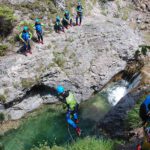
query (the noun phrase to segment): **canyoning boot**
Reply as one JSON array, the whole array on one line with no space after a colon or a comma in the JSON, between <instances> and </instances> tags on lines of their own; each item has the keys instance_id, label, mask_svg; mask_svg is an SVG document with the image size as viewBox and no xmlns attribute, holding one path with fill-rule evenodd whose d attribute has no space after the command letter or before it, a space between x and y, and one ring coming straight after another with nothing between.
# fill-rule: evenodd
<instances>
[{"instance_id":1,"label":"canyoning boot","mask_svg":"<svg viewBox=\"0 0 150 150\"><path fill-rule=\"evenodd\" d=\"M42 42L41 40L41 44L44 44L43 40Z\"/></svg>"},{"instance_id":2,"label":"canyoning boot","mask_svg":"<svg viewBox=\"0 0 150 150\"><path fill-rule=\"evenodd\" d=\"M76 26L78 26L78 23L76 23Z\"/></svg>"},{"instance_id":3,"label":"canyoning boot","mask_svg":"<svg viewBox=\"0 0 150 150\"><path fill-rule=\"evenodd\" d=\"M81 134L81 130L78 126L76 129L76 132L79 137Z\"/></svg>"},{"instance_id":4,"label":"canyoning boot","mask_svg":"<svg viewBox=\"0 0 150 150\"><path fill-rule=\"evenodd\" d=\"M29 50L28 53L32 54L31 50Z\"/></svg>"},{"instance_id":5,"label":"canyoning boot","mask_svg":"<svg viewBox=\"0 0 150 150\"><path fill-rule=\"evenodd\" d=\"M40 44L40 40L38 40L39 45Z\"/></svg>"}]
</instances>

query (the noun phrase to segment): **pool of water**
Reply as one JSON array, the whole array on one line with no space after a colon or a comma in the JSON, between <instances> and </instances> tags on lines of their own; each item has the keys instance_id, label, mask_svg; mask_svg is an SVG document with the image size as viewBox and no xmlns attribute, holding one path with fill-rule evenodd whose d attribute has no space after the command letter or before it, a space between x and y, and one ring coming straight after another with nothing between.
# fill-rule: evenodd
<instances>
[{"instance_id":1,"label":"pool of water","mask_svg":"<svg viewBox=\"0 0 150 150\"><path fill-rule=\"evenodd\" d=\"M61 105L48 105L42 107L38 110L31 114L25 119L23 119L21 124L19 128L15 130L14 129L8 132L0 139L2 144L5 146L5 150L30 150L34 145L36 146L40 144L38 143L43 143L46 141L51 146L55 144L60 145L66 144L72 141L72 137L76 140L77 137L75 132L70 126L68 129L68 126L65 120L65 111L62 107ZM80 107L80 114L79 112L80 121L79 125L83 132L82 136L86 136L91 134L91 130L94 126L96 122L97 121L109 110L110 106L108 102L103 98L102 98L100 94L98 94L92 98L88 101L87 102L83 102ZM69 132L71 133L71 138Z\"/></svg>"},{"instance_id":2,"label":"pool of water","mask_svg":"<svg viewBox=\"0 0 150 150\"><path fill-rule=\"evenodd\" d=\"M65 111L62 107L62 105L45 105L47 106L42 106L41 108L34 112L30 114L24 119L22 119L22 122L19 128L7 132L4 136L0 138L0 141L5 148L5 150L30 150L34 145L36 146L40 144L41 143L47 142L49 146L51 146L55 144L60 145L66 144L72 141L72 136L74 140L75 139L77 138L75 131L70 127L67 124L65 120ZM110 84L104 89L99 93L95 95L88 100L80 104L80 110L79 115L80 121L79 126L82 130L82 136L92 135L91 134L92 129L99 120L104 117L105 114L110 110L112 106L116 105L119 100L128 92L129 83L128 83L123 80L116 82Z\"/></svg>"}]
</instances>

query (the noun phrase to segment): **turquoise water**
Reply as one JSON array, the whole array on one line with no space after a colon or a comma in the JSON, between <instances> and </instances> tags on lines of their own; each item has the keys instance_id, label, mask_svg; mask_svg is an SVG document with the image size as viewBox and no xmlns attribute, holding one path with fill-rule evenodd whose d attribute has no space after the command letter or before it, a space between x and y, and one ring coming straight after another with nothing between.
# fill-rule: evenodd
<instances>
[{"instance_id":1,"label":"turquoise water","mask_svg":"<svg viewBox=\"0 0 150 150\"><path fill-rule=\"evenodd\" d=\"M77 137L75 132L70 126L68 129L68 126L65 120L65 111L62 107L61 105L48 105L42 107L38 110L31 114L25 119L23 119L21 124L19 128L15 130L12 130L8 132L0 139L2 144L5 146L5 150L30 150L33 146L34 145L36 146L47 141L50 146L55 145L53 144L61 145L66 144L72 141L72 136L75 140ZM107 113L111 107L109 103L99 94L98 94L92 98L88 101L85 102L80 105L80 114L79 112L80 121L79 126L82 130L82 137L86 136L91 134L92 129L97 121ZM71 133L71 137L69 133L69 131Z\"/></svg>"}]
</instances>

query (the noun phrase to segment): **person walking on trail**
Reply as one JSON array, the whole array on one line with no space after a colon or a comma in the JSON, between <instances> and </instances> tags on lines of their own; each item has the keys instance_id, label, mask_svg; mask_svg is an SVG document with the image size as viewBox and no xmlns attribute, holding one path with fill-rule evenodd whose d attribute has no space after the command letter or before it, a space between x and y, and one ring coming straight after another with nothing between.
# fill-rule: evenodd
<instances>
[{"instance_id":1,"label":"person walking on trail","mask_svg":"<svg viewBox=\"0 0 150 150\"><path fill-rule=\"evenodd\" d=\"M63 26L64 26L67 30L69 25L72 26L72 20L70 16L70 14L68 10L66 10L64 14L64 17L62 21Z\"/></svg>"},{"instance_id":2,"label":"person walking on trail","mask_svg":"<svg viewBox=\"0 0 150 150\"><path fill-rule=\"evenodd\" d=\"M61 23L61 20L59 16L57 16L56 19L55 28L54 26L56 33L60 33L60 31L64 32L64 28Z\"/></svg>"},{"instance_id":3,"label":"person walking on trail","mask_svg":"<svg viewBox=\"0 0 150 150\"><path fill-rule=\"evenodd\" d=\"M29 27L25 26L24 25L22 33L20 33L19 38L23 41L24 45L25 55L28 55L25 53L30 52L28 53L32 54L31 50L30 41L32 37L32 33L28 31L30 30L27 28Z\"/></svg>"},{"instance_id":4,"label":"person walking on trail","mask_svg":"<svg viewBox=\"0 0 150 150\"><path fill-rule=\"evenodd\" d=\"M76 9L77 13L76 20L76 25L78 25L80 26L82 22L83 12L83 8L81 2L78 2L77 8ZM78 22L78 18L80 20L79 25Z\"/></svg>"},{"instance_id":5,"label":"person walking on trail","mask_svg":"<svg viewBox=\"0 0 150 150\"><path fill-rule=\"evenodd\" d=\"M147 121L150 121L150 95L148 95L142 104L141 103L139 114L143 122L144 125Z\"/></svg>"},{"instance_id":6,"label":"person walking on trail","mask_svg":"<svg viewBox=\"0 0 150 150\"><path fill-rule=\"evenodd\" d=\"M66 119L69 125L70 125L75 129L78 136L82 135L81 134L81 130L77 125L78 122L79 124L78 115L78 107L79 105L76 100L74 94L70 91L65 91L63 86L59 85L58 87L57 85L57 92L60 100L66 104L67 108ZM72 118L73 116L73 120Z\"/></svg>"},{"instance_id":7,"label":"person walking on trail","mask_svg":"<svg viewBox=\"0 0 150 150\"><path fill-rule=\"evenodd\" d=\"M36 19L35 22L34 28L35 28L37 35L38 39L38 43L44 44L43 41L43 35L42 26L44 26L44 24L41 24L40 20L38 19Z\"/></svg>"}]
</instances>

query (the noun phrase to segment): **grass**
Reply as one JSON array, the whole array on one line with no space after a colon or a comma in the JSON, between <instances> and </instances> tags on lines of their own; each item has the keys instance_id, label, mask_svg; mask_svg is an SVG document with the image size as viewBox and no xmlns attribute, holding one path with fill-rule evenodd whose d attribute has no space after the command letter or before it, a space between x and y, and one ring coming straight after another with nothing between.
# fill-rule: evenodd
<instances>
[{"instance_id":1,"label":"grass","mask_svg":"<svg viewBox=\"0 0 150 150\"><path fill-rule=\"evenodd\" d=\"M131 111L129 111L127 117L125 121L126 126L130 129L134 129L140 127L141 127L141 122L142 124L141 119L139 115L139 111L141 103L143 102L146 97L145 95L144 97L140 98L142 99L139 99L137 103Z\"/></svg>"},{"instance_id":2,"label":"grass","mask_svg":"<svg viewBox=\"0 0 150 150\"><path fill-rule=\"evenodd\" d=\"M5 103L6 101L6 95L3 94L3 96L1 93L0 98L0 102Z\"/></svg>"},{"instance_id":3,"label":"grass","mask_svg":"<svg viewBox=\"0 0 150 150\"><path fill-rule=\"evenodd\" d=\"M86 137L83 139L78 139L75 143L68 145L62 146L64 147L56 146L56 145L51 148L46 145L47 144L41 145L40 146L38 147L40 148L36 147L31 150L114 150L114 145L115 145L113 141L109 140L102 139L98 139L94 137Z\"/></svg>"},{"instance_id":4,"label":"grass","mask_svg":"<svg viewBox=\"0 0 150 150\"><path fill-rule=\"evenodd\" d=\"M53 53L54 55L54 60L53 58L54 63L55 63L61 68L63 68L65 64L66 60L65 61L65 57L63 53L59 53L55 52Z\"/></svg>"},{"instance_id":5,"label":"grass","mask_svg":"<svg viewBox=\"0 0 150 150\"><path fill-rule=\"evenodd\" d=\"M21 82L22 88L29 89L27 88L31 88L31 86L33 86L37 81L37 80L32 78L28 78L26 79L22 79Z\"/></svg>"},{"instance_id":6,"label":"grass","mask_svg":"<svg viewBox=\"0 0 150 150\"><path fill-rule=\"evenodd\" d=\"M5 37L10 34L13 28L14 17L13 14L14 13L12 8L11 10L11 8L4 5L1 5L0 8L0 35L1 37Z\"/></svg>"},{"instance_id":7,"label":"grass","mask_svg":"<svg viewBox=\"0 0 150 150\"><path fill-rule=\"evenodd\" d=\"M0 45L0 56L5 56L6 52L7 52L8 46L4 45Z\"/></svg>"},{"instance_id":8,"label":"grass","mask_svg":"<svg viewBox=\"0 0 150 150\"><path fill-rule=\"evenodd\" d=\"M5 117L3 113L0 113L0 123L4 121L5 119Z\"/></svg>"}]
</instances>

